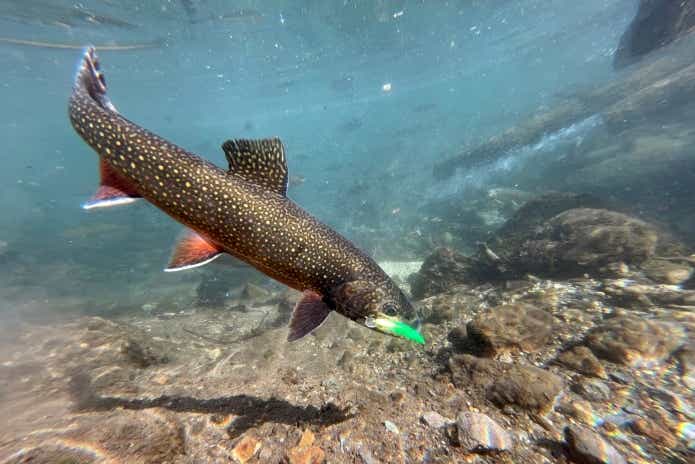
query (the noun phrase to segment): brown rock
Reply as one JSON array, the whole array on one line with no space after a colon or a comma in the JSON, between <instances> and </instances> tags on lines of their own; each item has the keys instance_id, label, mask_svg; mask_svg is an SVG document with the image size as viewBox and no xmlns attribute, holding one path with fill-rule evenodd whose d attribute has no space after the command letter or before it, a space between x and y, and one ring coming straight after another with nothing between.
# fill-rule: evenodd
<instances>
[{"instance_id":1,"label":"brown rock","mask_svg":"<svg viewBox=\"0 0 695 464\"><path fill-rule=\"evenodd\" d=\"M246 435L235 445L232 451L232 455L236 461L242 464L246 463L249 460L256 454L261 447L261 442L254 437L250 435Z\"/></svg>"},{"instance_id":2,"label":"brown rock","mask_svg":"<svg viewBox=\"0 0 695 464\"><path fill-rule=\"evenodd\" d=\"M641 0L636 15L622 36L614 56L614 64L618 69L641 59L644 55L665 45L689 33L695 25L695 4L691 1L653 0Z\"/></svg>"},{"instance_id":3,"label":"brown rock","mask_svg":"<svg viewBox=\"0 0 695 464\"><path fill-rule=\"evenodd\" d=\"M638 366L664 360L683 343L685 336L683 328L677 325L663 321L649 320L633 316L619 316L607 320L602 324L590 331L585 340L588 347L599 357L617 363L633 366Z\"/></svg>"},{"instance_id":4,"label":"brown rock","mask_svg":"<svg viewBox=\"0 0 695 464\"><path fill-rule=\"evenodd\" d=\"M693 274L693 268L687 264L678 262L659 259L650 259L642 264L641 267L647 277L656 282L674 285L681 284L689 279Z\"/></svg>"},{"instance_id":5,"label":"brown rock","mask_svg":"<svg viewBox=\"0 0 695 464\"><path fill-rule=\"evenodd\" d=\"M490 400L501 407L508 405L515 405L524 409L544 413L549 409L564 386L561 378L550 372L533 366L512 365L505 375L497 378L488 390L487 395Z\"/></svg>"},{"instance_id":6,"label":"brown rock","mask_svg":"<svg viewBox=\"0 0 695 464\"><path fill-rule=\"evenodd\" d=\"M511 449L513 444L510 435L498 424L492 419L485 414L472 412L462 412L457 419L458 444L463 447L466 451L471 452L505 451Z\"/></svg>"},{"instance_id":7,"label":"brown rock","mask_svg":"<svg viewBox=\"0 0 695 464\"><path fill-rule=\"evenodd\" d=\"M307 429L303 433L297 446L291 449L288 454L288 459L290 464L321 464L325 462L325 454L323 450L316 446L312 446L315 440L315 436L311 430Z\"/></svg>"},{"instance_id":8,"label":"brown rock","mask_svg":"<svg viewBox=\"0 0 695 464\"><path fill-rule=\"evenodd\" d=\"M576 462L580 464L626 464L624 457L611 445L607 442L599 435L585 428L577 426L571 425L566 427L564 431L567 444L571 455Z\"/></svg>"},{"instance_id":9,"label":"brown rock","mask_svg":"<svg viewBox=\"0 0 695 464\"><path fill-rule=\"evenodd\" d=\"M424 261L420 270L409 278L412 296L416 299L420 299L447 291L452 287L458 284L476 282L477 278L475 273L476 265L475 261L449 248L438 248Z\"/></svg>"},{"instance_id":10,"label":"brown rock","mask_svg":"<svg viewBox=\"0 0 695 464\"><path fill-rule=\"evenodd\" d=\"M484 391L487 398L500 407L515 405L524 409L539 412L545 412L552 404L564 385L562 379L548 371L532 366L504 363L486 358L480 358L466 354L452 356L449 360L449 367L454 385L458 388L471 388Z\"/></svg>"},{"instance_id":11,"label":"brown rock","mask_svg":"<svg viewBox=\"0 0 695 464\"><path fill-rule=\"evenodd\" d=\"M557 357L556 361L566 367L584 375L602 378L607 378L606 373L603 366L590 349L585 346L576 346L562 353Z\"/></svg>"},{"instance_id":12,"label":"brown rock","mask_svg":"<svg viewBox=\"0 0 695 464\"><path fill-rule=\"evenodd\" d=\"M519 350L530 352L537 351L549 341L553 331L554 319L552 315L545 311L536 309L529 305L519 303L499 306L479 315L467 325L467 333L480 354L487 356L495 356L508 351Z\"/></svg>"},{"instance_id":13,"label":"brown rock","mask_svg":"<svg viewBox=\"0 0 695 464\"><path fill-rule=\"evenodd\" d=\"M634 433L644 436L650 439L659 446L668 448L672 448L676 446L678 442L675 436L669 431L660 426L659 424L654 421L643 419L645 418L637 418L630 425Z\"/></svg>"},{"instance_id":14,"label":"brown rock","mask_svg":"<svg viewBox=\"0 0 695 464\"><path fill-rule=\"evenodd\" d=\"M529 272L540 275L553 276L578 276L588 273L599 274L610 268L612 263L639 264L654 255L660 236L656 228L642 221L620 213L602 209L577 208L564 211L531 230L519 231L520 235L506 243L501 237L501 247L498 251L501 258L518 273Z\"/></svg>"}]
</instances>

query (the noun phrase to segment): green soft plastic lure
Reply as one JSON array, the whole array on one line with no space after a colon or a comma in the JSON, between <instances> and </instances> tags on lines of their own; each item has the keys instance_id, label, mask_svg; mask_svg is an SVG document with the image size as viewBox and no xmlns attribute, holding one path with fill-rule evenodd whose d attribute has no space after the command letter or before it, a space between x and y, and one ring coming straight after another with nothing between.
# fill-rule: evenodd
<instances>
[{"instance_id":1,"label":"green soft plastic lure","mask_svg":"<svg viewBox=\"0 0 695 464\"><path fill-rule=\"evenodd\" d=\"M421 333L418 330L403 322L398 320L393 320L385 318L378 318L374 320L376 328L383 332L407 339L419 344L425 344L425 340Z\"/></svg>"}]
</instances>

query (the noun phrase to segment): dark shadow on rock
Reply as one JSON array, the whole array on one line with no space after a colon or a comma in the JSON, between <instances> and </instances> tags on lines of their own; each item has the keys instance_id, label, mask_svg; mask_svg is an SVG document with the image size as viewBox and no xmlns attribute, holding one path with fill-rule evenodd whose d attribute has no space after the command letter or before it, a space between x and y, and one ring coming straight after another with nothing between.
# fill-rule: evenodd
<instances>
[{"instance_id":1,"label":"dark shadow on rock","mask_svg":"<svg viewBox=\"0 0 695 464\"><path fill-rule=\"evenodd\" d=\"M70 391L73 397L76 411L104 411L119 408L138 410L160 407L176 412L190 412L222 415L233 414L238 416L232 423L227 431L231 439L239 436L247 430L269 422L300 426L312 425L321 427L336 424L352 418L354 415L332 403L328 403L319 408L314 406L298 406L281 399L273 398L265 399L245 394L206 399L201 399L192 397L163 395L155 398L142 399L138 398L129 399L100 396L93 391L89 377L83 371L72 375L70 381Z\"/></svg>"},{"instance_id":2,"label":"dark shadow on rock","mask_svg":"<svg viewBox=\"0 0 695 464\"><path fill-rule=\"evenodd\" d=\"M563 441L554 440L546 438L542 438L536 441L536 443L539 447L549 450L552 455L557 459L564 457L565 460L569 458L566 445Z\"/></svg>"}]
</instances>

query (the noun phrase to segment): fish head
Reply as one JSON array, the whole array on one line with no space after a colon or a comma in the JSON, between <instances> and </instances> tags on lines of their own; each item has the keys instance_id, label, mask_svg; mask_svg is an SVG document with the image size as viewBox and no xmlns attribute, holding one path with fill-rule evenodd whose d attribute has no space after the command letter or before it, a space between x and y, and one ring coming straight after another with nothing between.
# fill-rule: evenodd
<instances>
[{"instance_id":1,"label":"fish head","mask_svg":"<svg viewBox=\"0 0 695 464\"><path fill-rule=\"evenodd\" d=\"M394 336L408 339L416 343L424 344L425 340L418 330L420 324L418 314L406 297L393 281L388 279L383 281L359 280L351 281L340 285L331 292L331 299L335 306L336 311L370 329Z\"/></svg>"}]
</instances>

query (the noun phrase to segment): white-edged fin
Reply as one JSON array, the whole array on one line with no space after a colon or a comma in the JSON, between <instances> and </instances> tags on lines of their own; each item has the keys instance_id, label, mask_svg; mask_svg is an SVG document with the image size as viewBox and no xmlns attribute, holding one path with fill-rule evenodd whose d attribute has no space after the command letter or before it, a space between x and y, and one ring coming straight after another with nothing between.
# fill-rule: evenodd
<instances>
[{"instance_id":1,"label":"white-edged fin","mask_svg":"<svg viewBox=\"0 0 695 464\"><path fill-rule=\"evenodd\" d=\"M100 184L96 191L89 200L82 204L82 208L86 210L129 204L140 198L135 187L129 181L119 174L109 165L108 161L102 158L99 162L100 180Z\"/></svg>"},{"instance_id":2,"label":"white-edged fin","mask_svg":"<svg viewBox=\"0 0 695 464\"><path fill-rule=\"evenodd\" d=\"M102 200L91 200L86 202L81 205L82 209L87 210L102 208L106 208L116 206L129 204L137 201L139 198L127 197L115 197Z\"/></svg>"},{"instance_id":3,"label":"white-edged fin","mask_svg":"<svg viewBox=\"0 0 695 464\"><path fill-rule=\"evenodd\" d=\"M204 265L219 257L223 252L220 248L195 232L189 229L185 231L183 235L176 245L168 265L164 270L166 272L175 272L190 269Z\"/></svg>"},{"instance_id":4,"label":"white-edged fin","mask_svg":"<svg viewBox=\"0 0 695 464\"><path fill-rule=\"evenodd\" d=\"M318 293L310 290L305 290L301 298L297 303L293 311L289 326L288 343L302 338L316 329L325 321L331 310Z\"/></svg>"}]
</instances>

